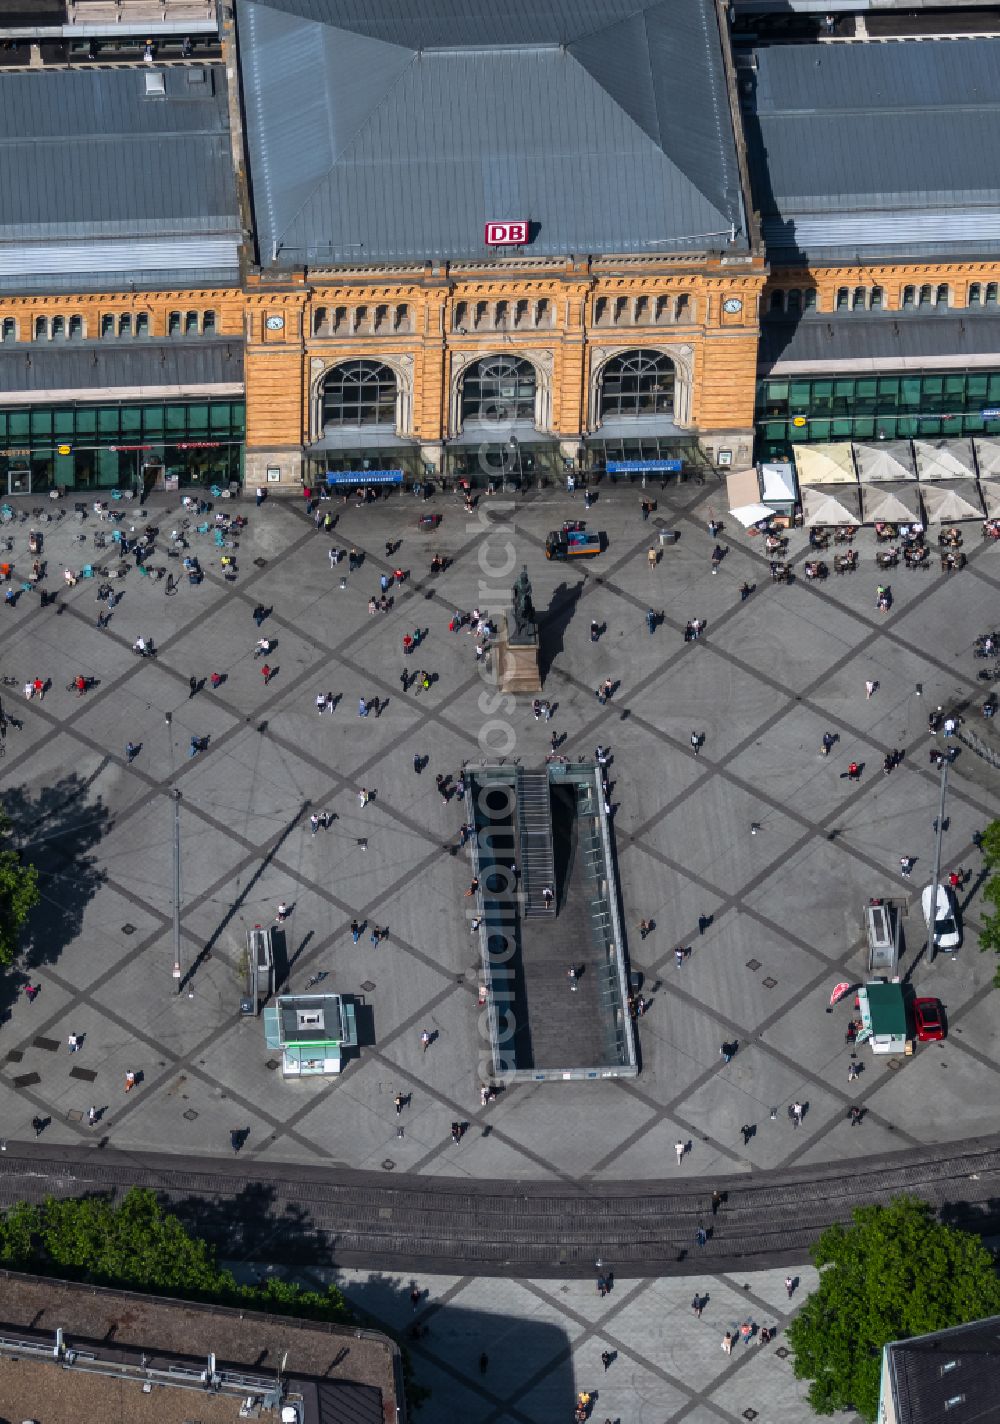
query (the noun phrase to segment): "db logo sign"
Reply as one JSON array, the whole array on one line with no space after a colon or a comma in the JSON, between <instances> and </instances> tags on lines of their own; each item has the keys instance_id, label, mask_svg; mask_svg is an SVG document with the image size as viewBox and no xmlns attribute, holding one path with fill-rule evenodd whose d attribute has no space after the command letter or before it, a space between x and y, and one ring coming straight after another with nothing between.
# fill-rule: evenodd
<instances>
[{"instance_id":1,"label":"db logo sign","mask_svg":"<svg viewBox=\"0 0 1000 1424\"><path fill-rule=\"evenodd\" d=\"M487 222L485 226L485 244L490 245L524 245L528 243L529 225L526 221Z\"/></svg>"}]
</instances>

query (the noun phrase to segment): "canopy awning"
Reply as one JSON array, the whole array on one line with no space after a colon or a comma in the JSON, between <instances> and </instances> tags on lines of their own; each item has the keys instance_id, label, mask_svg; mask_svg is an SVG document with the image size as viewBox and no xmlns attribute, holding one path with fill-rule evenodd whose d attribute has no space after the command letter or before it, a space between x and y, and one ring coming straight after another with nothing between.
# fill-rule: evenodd
<instances>
[{"instance_id":1,"label":"canopy awning","mask_svg":"<svg viewBox=\"0 0 1000 1424\"><path fill-rule=\"evenodd\" d=\"M760 502L760 488L757 468L753 468L732 472L726 476L727 498L730 509Z\"/></svg>"},{"instance_id":2,"label":"canopy awning","mask_svg":"<svg viewBox=\"0 0 1000 1424\"><path fill-rule=\"evenodd\" d=\"M843 484L838 484L832 487L814 485L802 489L804 522L805 526L827 525L860 524L860 492L857 487L851 488Z\"/></svg>"},{"instance_id":3,"label":"canopy awning","mask_svg":"<svg viewBox=\"0 0 1000 1424\"><path fill-rule=\"evenodd\" d=\"M970 439L929 441L919 440L913 441L919 480L924 481L963 479L975 479L976 471Z\"/></svg>"},{"instance_id":4,"label":"canopy awning","mask_svg":"<svg viewBox=\"0 0 1000 1424\"><path fill-rule=\"evenodd\" d=\"M736 520L746 528L765 520L771 519L774 515L774 511L771 507L758 503L732 507L729 512Z\"/></svg>"},{"instance_id":5,"label":"canopy awning","mask_svg":"<svg viewBox=\"0 0 1000 1424\"><path fill-rule=\"evenodd\" d=\"M974 442L976 458L980 477L1000 476L1000 440L992 439L981 439L977 438Z\"/></svg>"},{"instance_id":6,"label":"canopy awning","mask_svg":"<svg viewBox=\"0 0 1000 1424\"><path fill-rule=\"evenodd\" d=\"M982 479L979 486L981 495L987 515L990 519L1000 518L1000 479Z\"/></svg>"},{"instance_id":7,"label":"canopy awning","mask_svg":"<svg viewBox=\"0 0 1000 1424\"><path fill-rule=\"evenodd\" d=\"M940 481L924 485L921 489L927 524L948 524L965 520L981 520L982 508L979 501L978 485L964 479L952 482Z\"/></svg>"},{"instance_id":8,"label":"canopy awning","mask_svg":"<svg viewBox=\"0 0 1000 1424\"><path fill-rule=\"evenodd\" d=\"M913 523L922 522L919 489L915 481L903 481L896 483L880 483L862 486L862 499L865 524L872 524L876 522L895 523Z\"/></svg>"},{"instance_id":9,"label":"canopy awning","mask_svg":"<svg viewBox=\"0 0 1000 1424\"><path fill-rule=\"evenodd\" d=\"M307 453L313 455L348 450L354 450L374 453L383 450L399 451L417 449L418 442L397 435L393 427L373 425L361 426L327 425L321 438L308 447Z\"/></svg>"},{"instance_id":10,"label":"canopy awning","mask_svg":"<svg viewBox=\"0 0 1000 1424\"><path fill-rule=\"evenodd\" d=\"M819 443L814 445L793 445L793 454L800 487L806 485L821 485L857 482L850 443Z\"/></svg>"},{"instance_id":11,"label":"canopy awning","mask_svg":"<svg viewBox=\"0 0 1000 1424\"><path fill-rule=\"evenodd\" d=\"M768 462L760 465L760 497L766 502L777 504L795 503L796 499L795 473L790 462Z\"/></svg>"},{"instance_id":12,"label":"canopy awning","mask_svg":"<svg viewBox=\"0 0 1000 1424\"><path fill-rule=\"evenodd\" d=\"M916 480L916 474L912 450L909 440L885 441L876 444L854 443L854 455L860 481L864 484L887 481Z\"/></svg>"}]
</instances>

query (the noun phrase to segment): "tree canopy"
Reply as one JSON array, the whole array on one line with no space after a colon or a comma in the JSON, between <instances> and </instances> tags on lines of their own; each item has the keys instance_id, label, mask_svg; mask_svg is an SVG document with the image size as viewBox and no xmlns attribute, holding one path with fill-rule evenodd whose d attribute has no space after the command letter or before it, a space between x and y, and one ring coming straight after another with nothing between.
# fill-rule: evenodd
<instances>
[{"instance_id":1,"label":"tree canopy","mask_svg":"<svg viewBox=\"0 0 1000 1424\"><path fill-rule=\"evenodd\" d=\"M984 904L991 906L995 913L983 915L979 943L981 950L1000 953L1000 820L989 823L982 835L981 846L985 867L991 873L983 889ZM993 982L1000 988L1000 968Z\"/></svg>"},{"instance_id":2,"label":"tree canopy","mask_svg":"<svg viewBox=\"0 0 1000 1424\"><path fill-rule=\"evenodd\" d=\"M20 852L9 847L10 821L4 813L0 811L0 965L5 966L12 964L18 950L21 929L39 898L37 871L34 866L22 863Z\"/></svg>"},{"instance_id":3,"label":"tree canopy","mask_svg":"<svg viewBox=\"0 0 1000 1424\"><path fill-rule=\"evenodd\" d=\"M261 1285L243 1285L217 1265L214 1250L207 1242L189 1233L179 1217L163 1209L152 1190L133 1188L116 1204L100 1196L75 1199L48 1198L39 1205L21 1202L0 1215L0 1265L120 1288L331 1321L349 1322L354 1319L340 1291L331 1285L326 1293L304 1290L296 1284L273 1278Z\"/></svg>"},{"instance_id":4,"label":"tree canopy","mask_svg":"<svg viewBox=\"0 0 1000 1424\"><path fill-rule=\"evenodd\" d=\"M851 1227L833 1226L824 1231L812 1249L812 1261L821 1270L820 1283L788 1330L796 1378L812 1380L808 1393L810 1405L821 1415L852 1407L865 1418L873 1421L877 1412L882 1348L885 1344L1000 1313L1000 1282L993 1257L974 1234L937 1223L929 1204L901 1196L887 1205L856 1208Z\"/></svg>"}]
</instances>

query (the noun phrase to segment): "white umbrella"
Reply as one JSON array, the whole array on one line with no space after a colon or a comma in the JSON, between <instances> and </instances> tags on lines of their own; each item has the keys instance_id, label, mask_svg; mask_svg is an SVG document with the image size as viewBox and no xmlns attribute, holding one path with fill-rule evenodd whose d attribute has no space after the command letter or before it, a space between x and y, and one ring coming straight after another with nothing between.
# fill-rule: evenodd
<instances>
[{"instance_id":1,"label":"white umbrella","mask_svg":"<svg viewBox=\"0 0 1000 1424\"><path fill-rule=\"evenodd\" d=\"M856 479L850 443L820 443L813 445L793 445L793 452L800 489L804 485L820 485L840 483L855 484Z\"/></svg>"},{"instance_id":2,"label":"white umbrella","mask_svg":"<svg viewBox=\"0 0 1000 1424\"><path fill-rule=\"evenodd\" d=\"M981 520L982 513L976 484L965 481L951 483L940 481L923 486L921 492L928 524L947 524L968 520Z\"/></svg>"},{"instance_id":3,"label":"white umbrella","mask_svg":"<svg viewBox=\"0 0 1000 1424\"><path fill-rule=\"evenodd\" d=\"M1000 518L1000 480L994 479L981 479L980 484L980 490L987 514L990 519Z\"/></svg>"},{"instance_id":4,"label":"white umbrella","mask_svg":"<svg viewBox=\"0 0 1000 1424\"><path fill-rule=\"evenodd\" d=\"M977 438L973 441L979 473L981 477L1000 475L1000 440L992 438Z\"/></svg>"},{"instance_id":5,"label":"white umbrella","mask_svg":"<svg viewBox=\"0 0 1000 1424\"><path fill-rule=\"evenodd\" d=\"M827 525L860 524L860 505L858 488L850 489L839 485L831 489L815 486L806 486L801 489L805 527Z\"/></svg>"},{"instance_id":6,"label":"white umbrella","mask_svg":"<svg viewBox=\"0 0 1000 1424\"><path fill-rule=\"evenodd\" d=\"M974 479L976 472L972 454L971 441L967 439L929 441L921 440L913 441L920 481L959 479Z\"/></svg>"},{"instance_id":7,"label":"white umbrella","mask_svg":"<svg viewBox=\"0 0 1000 1424\"><path fill-rule=\"evenodd\" d=\"M918 487L915 482L901 482L893 484L862 485L864 516L866 525L881 522L897 524L921 521Z\"/></svg>"},{"instance_id":8,"label":"white umbrella","mask_svg":"<svg viewBox=\"0 0 1000 1424\"><path fill-rule=\"evenodd\" d=\"M880 442L876 444L856 443L853 449L861 483L868 483L889 481L893 482L916 479L912 450L908 440Z\"/></svg>"},{"instance_id":9,"label":"white umbrella","mask_svg":"<svg viewBox=\"0 0 1000 1424\"><path fill-rule=\"evenodd\" d=\"M746 528L763 520L770 519L775 512L767 506L759 503L740 506L730 509L729 513Z\"/></svg>"}]
</instances>

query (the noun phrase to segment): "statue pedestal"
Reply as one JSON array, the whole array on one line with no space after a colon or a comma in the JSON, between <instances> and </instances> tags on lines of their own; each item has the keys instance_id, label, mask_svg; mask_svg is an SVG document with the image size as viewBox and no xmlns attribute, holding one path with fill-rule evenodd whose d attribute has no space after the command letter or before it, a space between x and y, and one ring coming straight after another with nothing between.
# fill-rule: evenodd
<instances>
[{"instance_id":1,"label":"statue pedestal","mask_svg":"<svg viewBox=\"0 0 1000 1424\"><path fill-rule=\"evenodd\" d=\"M503 614L496 651L498 684L501 691L512 693L538 693L543 689L539 666L539 650L537 632L532 639L516 642L510 641L508 620Z\"/></svg>"}]
</instances>

